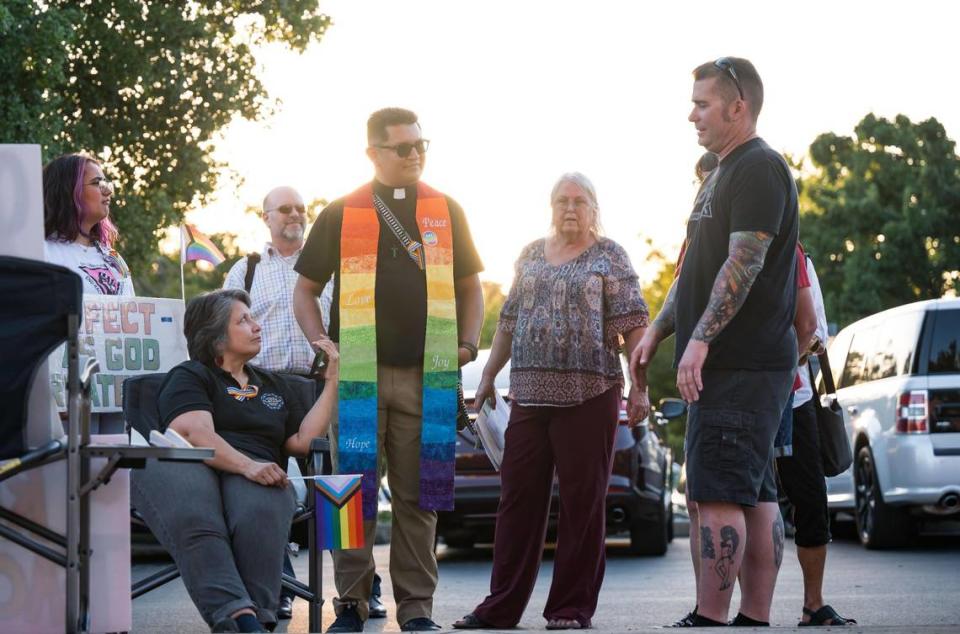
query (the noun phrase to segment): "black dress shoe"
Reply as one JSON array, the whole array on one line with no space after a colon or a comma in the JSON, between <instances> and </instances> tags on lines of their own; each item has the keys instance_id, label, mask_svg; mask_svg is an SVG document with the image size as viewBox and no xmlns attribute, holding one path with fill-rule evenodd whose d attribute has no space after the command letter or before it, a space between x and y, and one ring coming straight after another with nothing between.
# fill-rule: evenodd
<instances>
[{"instance_id":1,"label":"black dress shoe","mask_svg":"<svg viewBox=\"0 0 960 634\"><path fill-rule=\"evenodd\" d=\"M403 631L437 631L442 629L441 626L434 622L431 618L425 617L418 617L409 620L402 624L401 629Z\"/></svg>"},{"instance_id":2,"label":"black dress shoe","mask_svg":"<svg viewBox=\"0 0 960 634\"><path fill-rule=\"evenodd\" d=\"M363 632L364 626L364 622L360 617L356 607L352 605L344 607L344 608L327 630L328 633Z\"/></svg>"},{"instance_id":3,"label":"black dress shoe","mask_svg":"<svg viewBox=\"0 0 960 634\"><path fill-rule=\"evenodd\" d=\"M368 618L375 619L387 618L387 609L378 596L374 595L371 595L368 602L369 610Z\"/></svg>"},{"instance_id":4,"label":"black dress shoe","mask_svg":"<svg viewBox=\"0 0 960 634\"><path fill-rule=\"evenodd\" d=\"M379 575L375 573L371 591L368 603L369 609L369 613L368 618L380 619L387 617L387 611L385 606L381 600L382 593L381 586L381 579Z\"/></svg>"},{"instance_id":5,"label":"black dress shoe","mask_svg":"<svg viewBox=\"0 0 960 634\"><path fill-rule=\"evenodd\" d=\"M287 620L292 618L293 612L293 603L294 597L285 595L281 596L279 607L276 612L277 618L281 620Z\"/></svg>"}]
</instances>

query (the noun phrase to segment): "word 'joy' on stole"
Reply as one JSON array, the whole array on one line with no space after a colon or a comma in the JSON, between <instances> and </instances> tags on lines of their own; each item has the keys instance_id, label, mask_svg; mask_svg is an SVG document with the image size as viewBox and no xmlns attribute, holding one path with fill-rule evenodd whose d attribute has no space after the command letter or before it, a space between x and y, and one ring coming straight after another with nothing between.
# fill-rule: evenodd
<instances>
[{"instance_id":1,"label":"word 'joy' on stole","mask_svg":"<svg viewBox=\"0 0 960 634\"><path fill-rule=\"evenodd\" d=\"M314 480L316 529L317 533L317 548L326 550L363 548L364 542L361 484L362 475L334 475L318 477Z\"/></svg>"}]
</instances>

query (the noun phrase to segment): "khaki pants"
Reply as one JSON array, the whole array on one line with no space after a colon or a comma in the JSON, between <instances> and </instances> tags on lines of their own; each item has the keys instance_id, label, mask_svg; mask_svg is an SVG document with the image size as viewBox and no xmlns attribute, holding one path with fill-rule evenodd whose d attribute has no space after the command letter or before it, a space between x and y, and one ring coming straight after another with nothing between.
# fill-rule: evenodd
<instances>
[{"instance_id":1,"label":"khaki pants","mask_svg":"<svg viewBox=\"0 0 960 634\"><path fill-rule=\"evenodd\" d=\"M422 416L422 367L396 367L380 365L378 369L378 473L382 473L384 459L392 500L393 520L391 538L389 571L397 607L397 620L400 625L411 619L432 616L433 595L438 581L438 571L434 548L437 519L436 512L422 510L419 506L419 469ZM338 550L333 553L335 581L339 596L334 599L334 608L338 615L346 605L355 605L364 622L368 617L368 603L375 567L372 551L376 528L376 520L364 522L364 549ZM336 471L338 463L337 445L338 427L336 423L331 427L331 444L333 465Z\"/></svg>"}]
</instances>

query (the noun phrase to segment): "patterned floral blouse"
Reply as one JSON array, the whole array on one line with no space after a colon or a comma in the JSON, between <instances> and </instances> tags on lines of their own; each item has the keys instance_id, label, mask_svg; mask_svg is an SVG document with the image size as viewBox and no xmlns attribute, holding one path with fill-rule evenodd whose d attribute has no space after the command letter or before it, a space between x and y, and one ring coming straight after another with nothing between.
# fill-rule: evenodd
<instances>
[{"instance_id":1,"label":"patterned floral blouse","mask_svg":"<svg viewBox=\"0 0 960 634\"><path fill-rule=\"evenodd\" d=\"M619 355L622 334L648 325L648 309L640 290L637 276L624 249L612 240L602 238L571 261L558 266L549 264L544 256L545 239L537 240L524 248L516 263L514 282L500 315L498 329L512 335L510 386L513 398L522 405L573 406L604 393L612 387L625 385Z\"/></svg>"}]
</instances>

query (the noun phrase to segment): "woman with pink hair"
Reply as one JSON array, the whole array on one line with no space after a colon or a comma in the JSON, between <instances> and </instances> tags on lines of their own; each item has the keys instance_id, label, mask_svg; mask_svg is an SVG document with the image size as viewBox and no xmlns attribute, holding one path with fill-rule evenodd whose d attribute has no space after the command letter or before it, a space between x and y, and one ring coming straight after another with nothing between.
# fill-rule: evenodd
<instances>
[{"instance_id":1,"label":"woman with pink hair","mask_svg":"<svg viewBox=\"0 0 960 634\"><path fill-rule=\"evenodd\" d=\"M82 278L84 294L96 294L134 296L135 292L130 272L125 262L112 246L119 234L109 217L110 206L114 190L113 185L105 176L101 166L96 160L81 154L67 154L54 159L44 167L43 174L45 241L45 260L71 269Z\"/></svg>"}]
</instances>

